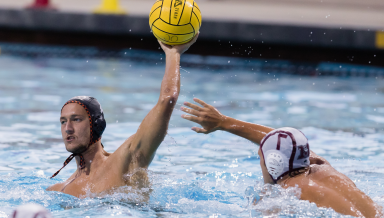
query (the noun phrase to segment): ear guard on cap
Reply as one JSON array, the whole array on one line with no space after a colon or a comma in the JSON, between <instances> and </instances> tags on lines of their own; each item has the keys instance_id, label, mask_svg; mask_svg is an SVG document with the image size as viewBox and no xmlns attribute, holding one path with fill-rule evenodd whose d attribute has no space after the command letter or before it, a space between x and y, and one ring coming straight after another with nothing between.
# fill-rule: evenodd
<instances>
[{"instance_id":1,"label":"ear guard on cap","mask_svg":"<svg viewBox=\"0 0 384 218\"><path fill-rule=\"evenodd\" d=\"M283 159L285 159L283 154L280 152L276 151L272 151L268 153L265 158L265 164L268 171L271 176L276 180L279 176L283 174L285 165L284 165L286 161Z\"/></svg>"}]
</instances>

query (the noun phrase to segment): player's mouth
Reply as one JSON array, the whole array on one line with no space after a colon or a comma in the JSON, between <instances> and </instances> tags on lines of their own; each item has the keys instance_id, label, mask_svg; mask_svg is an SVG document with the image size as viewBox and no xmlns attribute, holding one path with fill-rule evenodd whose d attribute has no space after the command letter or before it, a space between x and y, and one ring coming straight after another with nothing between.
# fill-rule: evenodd
<instances>
[{"instance_id":1,"label":"player's mouth","mask_svg":"<svg viewBox=\"0 0 384 218\"><path fill-rule=\"evenodd\" d=\"M75 137L73 136L68 136L66 139L67 142L71 142L75 140Z\"/></svg>"}]
</instances>

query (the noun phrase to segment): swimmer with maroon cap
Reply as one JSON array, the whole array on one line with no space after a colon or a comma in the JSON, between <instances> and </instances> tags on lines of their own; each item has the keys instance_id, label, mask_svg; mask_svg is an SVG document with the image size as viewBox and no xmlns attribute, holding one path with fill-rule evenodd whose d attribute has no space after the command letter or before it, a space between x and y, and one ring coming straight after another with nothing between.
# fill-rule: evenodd
<instances>
[{"instance_id":1,"label":"swimmer with maroon cap","mask_svg":"<svg viewBox=\"0 0 384 218\"><path fill-rule=\"evenodd\" d=\"M260 157L260 163L265 183L273 184L277 184L285 188L298 186L301 190L301 200L307 200L314 203L319 207L333 208L337 212L342 214L360 217L383 217L382 208L375 204L370 197L365 194L360 190L356 186L349 178L336 170L330 165L328 161L311 151L307 139L303 133L296 129L288 127L276 129L256 124L249 123L225 116L212 106L207 104L201 100L196 98L193 100L203 106L200 106L187 102L183 105L190 107L181 107L181 110L191 115L181 115L185 119L200 124L203 128L193 127L194 132L208 134L217 130L222 130L240 136L260 145L258 153Z\"/></svg>"},{"instance_id":2,"label":"swimmer with maroon cap","mask_svg":"<svg viewBox=\"0 0 384 218\"><path fill-rule=\"evenodd\" d=\"M157 103L144 119L138 129L136 133L129 137L115 152L111 153L106 152L103 145L100 140L104 131L106 124L103 111L99 103L95 98L86 96L77 96L67 101L62 108L60 120L62 136L67 151L72 153L67 159L60 170L53 174L51 178L57 176L61 169L65 167L74 157L77 164L77 170L64 182L58 183L48 188L49 191L58 191L78 197L98 196L111 193L118 187L127 185L136 188L146 187L148 182L146 170L154 157L156 151L166 135L169 121L180 91L180 57L197 39L198 34L194 39L186 44L171 46L159 42L166 55L166 60L165 73L161 85L159 98Z\"/></svg>"}]
</instances>

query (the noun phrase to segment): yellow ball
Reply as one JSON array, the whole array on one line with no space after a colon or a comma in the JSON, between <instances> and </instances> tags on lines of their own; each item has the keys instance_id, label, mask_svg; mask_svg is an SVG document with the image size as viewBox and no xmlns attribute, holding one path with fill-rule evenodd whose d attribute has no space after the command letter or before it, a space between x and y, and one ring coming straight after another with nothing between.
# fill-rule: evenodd
<instances>
[{"instance_id":1,"label":"yellow ball","mask_svg":"<svg viewBox=\"0 0 384 218\"><path fill-rule=\"evenodd\" d=\"M199 8L194 0L157 0L151 10L149 17L149 24L152 31L156 38L166 44L170 45L174 45L183 44L188 42L198 33L201 26L202 19L201 18L201 13Z\"/></svg>"}]
</instances>

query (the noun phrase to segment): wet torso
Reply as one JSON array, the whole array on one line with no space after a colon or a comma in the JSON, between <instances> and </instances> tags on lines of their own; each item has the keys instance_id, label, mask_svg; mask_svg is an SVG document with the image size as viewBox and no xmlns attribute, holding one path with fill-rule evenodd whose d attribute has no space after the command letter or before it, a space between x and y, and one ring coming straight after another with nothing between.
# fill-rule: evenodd
<instances>
[{"instance_id":1,"label":"wet torso","mask_svg":"<svg viewBox=\"0 0 384 218\"><path fill-rule=\"evenodd\" d=\"M53 191L57 191L72 195L80 198L102 196L106 194L110 194L117 191L118 187L125 186L129 186L135 189L139 189L145 187L149 187L149 183L147 171L146 169L137 167L138 157L132 157L123 160L118 156L113 153L110 155L105 157L102 164L100 164L96 167L92 168L92 163L89 171L85 170L77 171L68 178L65 182L56 184L50 187L48 190ZM130 143L130 139L129 139L124 143ZM122 161L126 164L121 164Z\"/></svg>"},{"instance_id":2,"label":"wet torso","mask_svg":"<svg viewBox=\"0 0 384 218\"><path fill-rule=\"evenodd\" d=\"M381 212L375 212L380 209L375 207L376 205L369 196L366 195L360 190L356 186L348 177L337 171L329 164L311 164L308 172L299 175L285 180L280 185L286 188L289 187L294 187L296 184L301 190L301 200L307 200L314 203L319 207L333 208L338 213L355 216L374 217Z\"/></svg>"}]
</instances>

